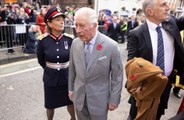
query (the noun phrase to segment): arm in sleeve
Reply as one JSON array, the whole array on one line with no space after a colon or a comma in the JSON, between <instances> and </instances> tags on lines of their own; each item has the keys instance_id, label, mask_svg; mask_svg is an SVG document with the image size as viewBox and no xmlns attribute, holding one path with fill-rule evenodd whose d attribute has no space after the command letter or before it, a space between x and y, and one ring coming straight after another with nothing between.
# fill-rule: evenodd
<instances>
[{"instance_id":1,"label":"arm in sleeve","mask_svg":"<svg viewBox=\"0 0 184 120\"><path fill-rule=\"evenodd\" d=\"M123 68L122 61L118 47L117 43L114 47L113 45L112 51L111 62L111 83L110 94L110 98L109 103L113 104L114 105L118 106L119 102L120 104L121 93L123 81Z\"/></svg>"},{"instance_id":2,"label":"arm in sleeve","mask_svg":"<svg viewBox=\"0 0 184 120\"><path fill-rule=\"evenodd\" d=\"M75 67L73 59L73 46L74 48L73 41L71 46L70 53L70 61L69 70L68 83L68 89L70 92L74 91L74 83L76 74L75 69Z\"/></svg>"},{"instance_id":3,"label":"arm in sleeve","mask_svg":"<svg viewBox=\"0 0 184 120\"><path fill-rule=\"evenodd\" d=\"M138 45L136 37L134 33L133 34L131 30L129 33L128 42L128 46L127 44L128 48L128 60L127 61L134 58L134 57L138 57L137 43Z\"/></svg>"},{"instance_id":4,"label":"arm in sleeve","mask_svg":"<svg viewBox=\"0 0 184 120\"><path fill-rule=\"evenodd\" d=\"M43 41L39 41L37 48L37 56L38 62L42 67L43 68L44 68L46 64L45 59L44 50Z\"/></svg>"}]
</instances>

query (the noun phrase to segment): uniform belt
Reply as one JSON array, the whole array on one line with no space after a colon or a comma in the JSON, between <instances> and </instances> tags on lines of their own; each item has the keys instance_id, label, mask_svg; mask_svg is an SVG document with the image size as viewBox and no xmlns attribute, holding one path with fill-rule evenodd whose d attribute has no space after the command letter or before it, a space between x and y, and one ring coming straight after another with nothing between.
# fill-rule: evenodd
<instances>
[{"instance_id":1,"label":"uniform belt","mask_svg":"<svg viewBox=\"0 0 184 120\"><path fill-rule=\"evenodd\" d=\"M46 62L46 66L53 69L63 69L69 67L69 60L68 62L62 63L56 63Z\"/></svg>"}]
</instances>

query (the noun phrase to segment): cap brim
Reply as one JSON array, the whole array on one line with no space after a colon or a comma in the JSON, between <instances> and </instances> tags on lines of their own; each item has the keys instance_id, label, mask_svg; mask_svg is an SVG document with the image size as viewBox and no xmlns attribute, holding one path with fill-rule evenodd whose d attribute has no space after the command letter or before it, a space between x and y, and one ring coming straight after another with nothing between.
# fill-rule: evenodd
<instances>
[{"instance_id":1,"label":"cap brim","mask_svg":"<svg viewBox=\"0 0 184 120\"><path fill-rule=\"evenodd\" d=\"M61 13L59 13L55 14L53 17L52 15L52 19L58 17L58 16L62 16L64 19L66 17L65 14Z\"/></svg>"}]
</instances>

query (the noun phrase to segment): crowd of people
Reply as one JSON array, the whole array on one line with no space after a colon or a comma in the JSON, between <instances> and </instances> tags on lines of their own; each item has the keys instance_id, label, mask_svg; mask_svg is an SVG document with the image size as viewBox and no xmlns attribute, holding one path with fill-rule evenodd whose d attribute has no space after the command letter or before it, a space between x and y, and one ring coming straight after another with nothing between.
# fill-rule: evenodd
<instances>
[{"instance_id":1,"label":"crowd of people","mask_svg":"<svg viewBox=\"0 0 184 120\"><path fill-rule=\"evenodd\" d=\"M130 94L129 102L131 105L127 120L160 120L168 106L169 95L172 87L173 82L176 78L174 70L180 71L180 81L183 81L184 67L184 49L181 38L180 31L184 29L184 16L177 18L169 14L170 8L166 0L144 0L142 6L142 11L139 15L123 16L119 16L117 12L108 15L102 10L98 15L94 9L87 7L76 8L72 7L67 7L63 11L58 5L52 6L48 6L38 7L37 5L33 8L26 3L19 5L6 6L6 10L1 8L0 13L1 24L6 24L9 15L18 17L12 17L17 25L32 22L36 23L29 28L29 38L33 43L26 43L26 46L31 44L33 49L31 53L37 53L38 62L44 70L43 77L45 106L48 120L53 120L55 108L66 106L72 120L78 119L79 120L108 120L108 112L117 109L120 102L122 86L123 86L123 67L122 60L118 46L118 42L124 43L127 39L128 62L125 67L127 80L125 87ZM73 39L63 34L65 25L75 25L76 38ZM182 120L183 118L184 108L182 102L178 114ZM38 35L47 34L38 42L34 42L39 38ZM174 95L180 99L179 92L174 91ZM164 84L160 85L158 80L162 80ZM136 62L136 58L142 58ZM2 13L6 15L2 18ZM39 11L39 14L34 10Z\"/></svg>"},{"instance_id":2,"label":"crowd of people","mask_svg":"<svg viewBox=\"0 0 184 120\"><path fill-rule=\"evenodd\" d=\"M44 22L44 16L50 5L41 5L39 1L34 1L36 2L23 2L20 4L6 4L0 5L0 25L15 24L13 25L20 24L30 25L33 24L39 26L40 29L42 34L44 34L46 25ZM109 15L103 10L98 14L98 22L99 28L98 26L99 31L115 40L115 41L119 42L124 43L127 37L128 33L128 31L134 28L144 20L144 15L142 14L137 16L133 15L129 16L123 16L119 15L117 11ZM62 8L62 11L66 16L64 20L65 24L65 26L73 26L74 24L74 18L75 10L76 12L79 8L80 7L71 6L67 6L64 8ZM14 47L10 44L10 45L8 44L12 41L11 38L7 44L9 48ZM14 51L13 49L8 49L8 54L9 53L13 53ZM26 44L27 40L21 42L23 46ZM141 18L143 15L143 19Z\"/></svg>"},{"instance_id":3,"label":"crowd of people","mask_svg":"<svg viewBox=\"0 0 184 120\"><path fill-rule=\"evenodd\" d=\"M36 17L40 15L42 17L44 16L46 9L47 11L49 7L50 9L50 5L41 5L40 2L34 2L30 3L26 2L22 2L21 4L0 4L0 24L11 24L7 21L11 21L11 23L16 24L25 24L34 23L36 22L38 18ZM66 24L74 24L72 23L71 23L73 18L74 12L77 8L76 8L73 6L67 6L64 8L62 8L62 11L65 15L66 13L66 20L65 18Z\"/></svg>"},{"instance_id":4,"label":"crowd of people","mask_svg":"<svg viewBox=\"0 0 184 120\"><path fill-rule=\"evenodd\" d=\"M35 25L39 26L39 28L42 34L44 34L46 25L44 22L44 16L46 12L50 7L50 5L41 5L39 1L34 1L36 2L23 2L20 4L0 4L0 18L1 32L0 37L6 44L8 49L8 53L14 53L14 50L12 49L13 45L13 40L16 39L17 39L18 35L14 35L16 31L15 30L16 25L21 24L26 26L26 32L29 32L29 26L30 28L32 24ZM70 6L66 6L66 7L62 9L62 11L66 16L65 21L65 25L73 26L73 19L74 11L78 8L74 8L74 6L68 7ZM23 46L23 49L26 44L27 46L27 39L26 39L28 35L24 34L23 37L21 36L20 40L20 44ZM12 37L5 38L7 33L11 33L10 36ZM3 32L2 30L6 29ZM21 39L22 37L24 40ZM30 43L29 40L28 43Z\"/></svg>"},{"instance_id":5,"label":"crowd of people","mask_svg":"<svg viewBox=\"0 0 184 120\"><path fill-rule=\"evenodd\" d=\"M13 25L19 24L23 24L27 25L31 28L31 24L37 25L40 29L42 34L44 34L46 25L44 21L44 17L46 12L50 7L50 5L41 5L39 1L34 1L36 2L23 2L20 4L6 4L0 5L0 25L15 24ZM128 34L128 31L134 28L140 24L144 19L144 14L140 13L136 16L137 15L125 16L119 15L117 11L109 15L103 9L98 15L98 22L99 28L98 26L99 31L115 40L115 41L123 43L125 42ZM64 8L62 8L62 11L66 16L64 20L65 24L65 26L74 26L74 16L75 12L79 9L79 7L71 6L67 6ZM12 44L8 44L12 42L11 38L7 43L8 51L8 53L12 53L15 51L10 47L13 47ZM21 43L23 46L26 45L27 40L22 41L21 39Z\"/></svg>"}]
</instances>

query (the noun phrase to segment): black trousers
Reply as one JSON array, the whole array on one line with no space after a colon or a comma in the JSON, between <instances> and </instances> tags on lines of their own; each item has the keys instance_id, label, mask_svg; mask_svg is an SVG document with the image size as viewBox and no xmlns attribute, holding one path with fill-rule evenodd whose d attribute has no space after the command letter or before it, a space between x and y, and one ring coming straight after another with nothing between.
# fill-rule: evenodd
<instances>
[{"instance_id":1,"label":"black trousers","mask_svg":"<svg viewBox=\"0 0 184 120\"><path fill-rule=\"evenodd\" d=\"M180 87L174 87L173 90L174 93L179 93L180 89Z\"/></svg>"}]
</instances>

